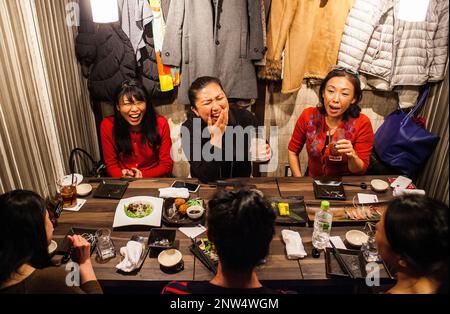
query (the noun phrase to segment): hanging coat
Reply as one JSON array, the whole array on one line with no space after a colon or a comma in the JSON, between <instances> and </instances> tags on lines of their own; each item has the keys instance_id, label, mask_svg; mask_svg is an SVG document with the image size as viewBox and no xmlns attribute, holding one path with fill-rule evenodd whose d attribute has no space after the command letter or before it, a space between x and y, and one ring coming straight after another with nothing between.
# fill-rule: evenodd
<instances>
[{"instance_id":1,"label":"hanging coat","mask_svg":"<svg viewBox=\"0 0 450 314\"><path fill-rule=\"evenodd\" d=\"M181 66L181 82L178 92L178 101L183 104L189 103L187 94L190 84L197 78L201 76L216 76L221 80L226 94L230 98L236 98L249 99L257 97L257 86L255 68L252 61L261 59L264 54L260 2L252 0L171 0L162 52L162 60L164 64L175 66Z\"/></svg>"},{"instance_id":2,"label":"hanging coat","mask_svg":"<svg viewBox=\"0 0 450 314\"><path fill-rule=\"evenodd\" d=\"M279 0L272 1L267 38L267 45L266 66L260 74L261 78L272 80L280 80L283 72L282 93L291 93L301 89L303 78L314 78L323 79L329 71L332 65L336 64L342 34L347 16L352 7L354 0Z\"/></svg>"},{"instance_id":3,"label":"hanging coat","mask_svg":"<svg viewBox=\"0 0 450 314\"><path fill-rule=\"evenodd\" d=\"M444 78L448 52L449 18L449 5L447 0L431 0L427 12L425 21L417 22L409 22L398 19L399 0L356 0L355 5L350 13L345 26L339 53L338 64L342 66L349 67L383 79L390 83L390 88L403 85L419 86L429 82L439 81Z\"/></svg>"}]
</instances>

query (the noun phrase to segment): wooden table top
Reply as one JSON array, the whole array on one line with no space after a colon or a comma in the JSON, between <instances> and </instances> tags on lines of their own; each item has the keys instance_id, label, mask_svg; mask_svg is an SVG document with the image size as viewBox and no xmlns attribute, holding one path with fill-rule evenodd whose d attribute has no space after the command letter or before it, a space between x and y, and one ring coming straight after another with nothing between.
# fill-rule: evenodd
<instances>
[{"instance_id":1,"label":"wooden table top","mask_svg":"<svg viewBox=\"0 0 450 314\"><path fill-rule=\"evenodd\" d=\"M293 281L312 280L326 282L332 280L326 277L323 253L319 259L311 258L311 237L313 229L309 227L277 226L275 234L270 246L270 252L265 264L257 267L257 274L261 281ZM193 280L197 281L210 280L213 275L189 250L192 241L177 229L176 237L178 249L183 253L184 270L176 274L166 274L160 270L156 257L152 254L145 259L142 269L137 274L125 275L117 272L115 267L121 260L120 254L105 263L100 263L95 260L96 252L91 255L95 272L100 282L118 285L125 281L138 282L167 282L173 280ZM54 239L60 243L70 228L75 227L96 229L103 228L112 228L115 210L120 200L93 198L91 193L79 212L63 211L54 232ZM260 190L268 197L282 197L304 195L306 206L317 206L318 202L314 197L311 178L244 178L230 180L253 186ZM150 196L159 196L158 188L170 186L175 178L160 178L158 179L142 179L130 182L124 198L141 195ZM300 260L289 260L286 255L285 248L281 235L281 229L290 229L300 232L308 256ZM126 244L133 234L137 234L148 238L149 230L129 231L112 231L112 238L117 251ZM215 186L202 184L196 195L206 200L212 197L216 190ZM349 226L343 227L337 226L332 228L331 235L338 235L343 236L349 229L362 229L362 226ZM371 179L376 178L387 179L387 177L364 177L344 177L344 182L358 183L363 182L370 183ZM345 186L348 199L359 192L368 193L375 193L369 190L363 190L358 187ZM382 195L377 194L380 201L386 201L393 197L390 190ZM94 189L98 186L98 182L91 182ZM185 179L191 182L197 183L197 179Z\"/></svg>"}]
</instances>

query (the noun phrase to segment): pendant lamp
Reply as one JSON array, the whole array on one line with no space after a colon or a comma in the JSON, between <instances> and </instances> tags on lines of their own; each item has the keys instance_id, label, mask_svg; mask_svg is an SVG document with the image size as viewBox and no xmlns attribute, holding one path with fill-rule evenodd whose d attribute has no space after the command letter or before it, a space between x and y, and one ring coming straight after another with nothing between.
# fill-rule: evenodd
<instances>
[{"instance_id":1,"label":"pendant lamp","mask_svg":"<svg viewBox=\"0 0 450 314\"><path fill-rule=\"evenodd\" d=\"M119 13L117 0L91 0L91 5L93 21L96 23L108 23L115 22L119 21Z\"/></svg>"},{"instance_id":2,"label":"pendant lamp","mask_svg":"<svg viewBox=\"0 0 450 314\"><path fill-rule=\"evenodd\" d=\"M400 0L399 4L398 13L398 18L405 21L410 22L422 22L426 20L426 17L430 0Z\"/></svg>"}]
</instances>

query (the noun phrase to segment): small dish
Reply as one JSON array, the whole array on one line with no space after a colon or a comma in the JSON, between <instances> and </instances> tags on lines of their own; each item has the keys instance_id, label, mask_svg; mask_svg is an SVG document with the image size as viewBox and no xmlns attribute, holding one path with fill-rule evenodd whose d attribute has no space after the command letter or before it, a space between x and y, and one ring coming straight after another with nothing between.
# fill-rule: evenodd
<instances>
[{"instance_id":1,"label":"small dish","mask_svg":"<svg viewBox=\"0 0 450 314\"><path fill-rule=\"evenodd\" d=\"M368 235L361 231L357 230L350 230L345 234L345 238L350 245L357 247L361 247L364 242L365 244L368 240Z\"/></svg>"},{"instance_id":2,"label":"small dish","mask_svg":"<svg viewBox=\"0 0 450 314\"><path fill-rule=\"evenodd\" d=\"M51 243L48 246L48 251L49 255L53 255L56 251L57 247L58 247L56 241L52 240L51 239Z\"/></svg>"},{"instance_id":3,"label":"small dish","mask_svg":"<svg viewBox=\"0 0 450 314\"><path fill-rule=\"evenodd\" d=\"M371 181L371 185L372 189L376 192L385 192L389 187L389 183L388 183L385 181L378 179L374 179L372 180Z\"/></svg>"},{"instance_id":4,"label":"small dish","mask_svg":"<svg viewBox=\"0 0 450 314\"><path fill-rule=\"evenodd\" d=\"M174 229L156 228L152 228L149 235L148 240L148 244L151 249L168 249L172 247L174 243L176 236L176 230Z\"/></svg>"},{"instance_id":5,"label":"small dish","mask_svg":"<svg viewBox=\"0 0 450 314\"><path fill-rule=\"evenodd\" d=\"M193 206L188 207L186 212L189 218L194 219L198 219L202 216L204 212L204 208L201 206L197 205L193 205Z\"/></svg>"},{"instance_id":6,"label":"small dish","mask_svg":"<svg viewBox=\"0 0 450 314\"><path fill-rule=\"evenodd\" d=\"M90 194L92 190L92 186L90 184L86 183L82 184L81 184L76 187L77 192L78 196L82 196L80 197L86 196Z\"/></svg>"}]
</instances>

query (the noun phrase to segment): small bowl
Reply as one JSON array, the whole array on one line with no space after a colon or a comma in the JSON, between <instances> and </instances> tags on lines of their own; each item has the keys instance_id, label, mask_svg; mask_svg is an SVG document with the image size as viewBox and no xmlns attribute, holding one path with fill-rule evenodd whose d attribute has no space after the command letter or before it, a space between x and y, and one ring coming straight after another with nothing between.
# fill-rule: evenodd
<instances>
[{"instance_id":1,"label":"small bowl","mask_svg":"<svg viewBox=\"0 0 450 314\"><path fill-rule=\"evenodd\" d=\"M194 205L187 208L186 212L189 218L194 219L199 219L203 214L205 210L202 206L196 205Z\"/></svg>"},{"instance_id":2,"label":"small bowl","mask_svg":"<svg viewBox=\"0 0 450 314\"><path fill-rule=\"evenodd\" d=\"M92 186L90 184L86 183L82 184L81 184L76 187L77 193L80 196L86 196L90 194L92 190Z\"/></svg>"},{"instance_id":3,"label":"small bowl","mask_svg":"<svg viewBox=\"0 0 450 314\"><path fill-rule=\"evenodd\" d=\"M161 266L168 268L176 267L182 260L182 254L179 250L175 249L166 249L159 253L158 257L158 261Z\"/></svg>"},{"instance_id":4,"label":"small bowl","mask_svg":"<svg viewBox=\"0 0 450 314\"><path fill-rule=\"evenodd\" d=\"M368 235L361 231L357 230L350 230L345 234L345 238L350 245L357 247L361 247L364 242L365 244L368 240Z\"/></svg>"},{"instance_id":5,"label":"small bowl","mask_svg":"<svg viewBox=\"0 0 450 314\"><path fill-rule=\"evenodd\" d=\"M48 246L48 251L49 255L53 255L56 251L57 247L57 245L56 241L52 240L51 239L51 243Z\"/></svg>"},{"instance_id":6,"label":"small bowl","mask_svg":"<svg viewBox=\"0 0 450 314\"><path fill-rule=\"evenodd\" d=\"M371 185L372 189L376 192L384 192L389 188L389 184L385 181L378 179L375 179L371 180Z\"/></svg>"}]
</instances>

